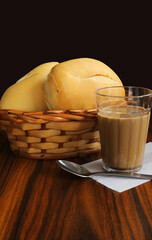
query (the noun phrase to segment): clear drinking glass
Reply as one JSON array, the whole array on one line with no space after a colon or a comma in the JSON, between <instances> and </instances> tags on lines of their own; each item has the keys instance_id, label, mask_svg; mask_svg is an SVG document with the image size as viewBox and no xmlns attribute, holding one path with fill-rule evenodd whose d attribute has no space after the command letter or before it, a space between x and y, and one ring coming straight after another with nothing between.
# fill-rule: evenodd
<instances>
[{"instance_id":1,"label":"clear drinking glass","mask_svg":"<svg viewBox=\"0 0 152 240\"><path fill-rule=\"evenodd\" d=\"M98 119L100 135L101 145L101 151L103 162L103 166L105 170L110 171L138 171L142 165L149 124L151 110L152 90L140 87L120 86L111 87L101 88L96 90L96 100Z\"/></svg>"}]
</instances>

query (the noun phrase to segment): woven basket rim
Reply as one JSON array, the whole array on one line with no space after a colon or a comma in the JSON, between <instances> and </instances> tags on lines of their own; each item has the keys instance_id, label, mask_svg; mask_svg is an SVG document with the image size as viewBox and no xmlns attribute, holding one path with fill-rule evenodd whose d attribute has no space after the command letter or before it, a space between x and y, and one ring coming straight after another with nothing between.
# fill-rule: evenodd
<instances>
[{"instance_id":1,"label":"woven basket rim","mask_svg":"<svg viewBox=\"0 0 152 240\"><path fill-rule=\"evenodd\" d=\"M97 116L97 111L96 109L84 110L78 110L80 109L72 110L53 110L41 111L29 112L11 109L0 109L0 119L2 120L6 120L18 122L37 123L41 123L39 124L46 123L52 121L58 122L63 121L86 121L95 119Z\"/></svg>"}]
</instances>

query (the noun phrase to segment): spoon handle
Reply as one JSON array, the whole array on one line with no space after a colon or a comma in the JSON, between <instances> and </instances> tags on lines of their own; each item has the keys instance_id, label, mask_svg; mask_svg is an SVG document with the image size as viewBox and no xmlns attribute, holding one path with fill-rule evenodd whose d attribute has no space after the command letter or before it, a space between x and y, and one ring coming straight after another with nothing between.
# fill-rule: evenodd
<instances>
[{"instance_id":1,"label":"spoon handle","mask_svg":"<svg viewBox=\"0 0 152 240\"><path fill-rule=\"evenodd\" d=\"M140 179L145 179L149 180L148 179L152 180L152 175L144 174L142 174L134 172L126 173L128 172L122 172L117 171L113 172L99 172L91 173L90 176L93 175L100 174L102 176L108 176L123 177L133 178Z\"/></svg>"}]
</instances>

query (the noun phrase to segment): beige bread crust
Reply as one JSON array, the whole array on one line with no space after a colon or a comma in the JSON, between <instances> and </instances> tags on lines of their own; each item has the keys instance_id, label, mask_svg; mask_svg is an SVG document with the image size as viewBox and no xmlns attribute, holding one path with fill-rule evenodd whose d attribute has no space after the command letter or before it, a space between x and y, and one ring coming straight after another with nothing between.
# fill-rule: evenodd
<instances>
[{"instance_id":1,"label":"beige bread crust","mask_svg":"<svg viewBox=\"0 0 152 240\"><path fill-rule=\"evenodd\" d=\"M59 63L57 62L46 62L48 63L44 63L36 67L29 72L24 76L17 81L18 82L22 81L37 73L38 74L40 75L40 73L42 77L43 75L45 79L46 77L46 73L49 73L52 68Z\"/></svg>"},{"instance_id":2,"label":"beige bread crust","mask_svg":"<svg viewBox=\"0 0 152 240\"><path fill-rule=\"evenodd\" d=\"M26 111L43 111L47 110L47 107L45 102L44 91L44 83L46 80L48 75L52 68L53 67L59 63L57 62L50 62L42 64L41 65L35 68L11 86L6 90L1 99L0 109L12 109Z\"/></svg>"},{"instance_id":3,"label":"beige bread crust","mask_svg":"<svg viewBox=\"0 0 152 240\"><path fill-rule=\"evenodd\" d=\"M102 87L115 86L122 86L122 82L113 70L101 61L89 58L78 58L80 59L75 59L67 61L60 63L54 67L52 69L45 84L46 98L46 103L49 109L92 109L96 108L95 101L95 90Z\"/></svg>"}]
</instances>

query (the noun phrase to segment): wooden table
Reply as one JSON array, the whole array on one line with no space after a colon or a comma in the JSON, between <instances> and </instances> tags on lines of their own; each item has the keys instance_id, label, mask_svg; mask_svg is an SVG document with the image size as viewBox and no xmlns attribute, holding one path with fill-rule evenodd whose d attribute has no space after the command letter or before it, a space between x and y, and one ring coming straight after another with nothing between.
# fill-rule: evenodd
<instances>
[{"instance_id":1,"label":"wooden table","mask_svg":"<svg viewBox=\"0 0 152 240\"><path fill-rule=\"evenodd\" d=\"M133 239L137 240L152 239L152 182L148 182L130 190L120 193L115 192L90 179L85 179L77 177L66 172L59 168L54 160L32 160L13 156L9 149L8 143L1 133L0 144L0 240L16 240L20 239L37 240L93 240L97 239L102 240L118 240ZM94 154L83 158L73 158L72 160L80 163L94 160L99 158L99 154ZM152 140L150 128L148 140Z\"/></svg>"}]
</instances>

